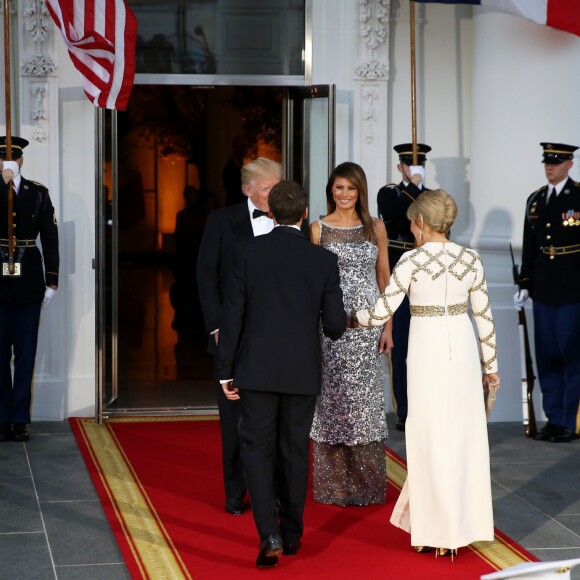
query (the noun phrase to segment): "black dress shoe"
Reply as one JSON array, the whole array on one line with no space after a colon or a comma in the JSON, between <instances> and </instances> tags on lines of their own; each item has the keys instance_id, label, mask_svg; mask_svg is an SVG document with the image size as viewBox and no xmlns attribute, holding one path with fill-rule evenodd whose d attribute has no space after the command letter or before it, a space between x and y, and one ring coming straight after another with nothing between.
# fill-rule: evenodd
<instances>
[{"instance_id":1,"label":"black dress shoe","mask_svg":"<svg viewBox=\"0 0 580 580\"><path fill-rule=\"evenodd\" d=\"M281 536L277 534L269 534L260 544L260 549L256 561L256 566L259 568L268 568L277 566L278 562L278 556L283 552L283 542Z\"/></svg>"},{"instance_id":2,"label":"black dress shoe","mask_svg":"<svg viewBox=\"0 0 580 580\"><path fill-rule=\"evenodd\" d=\"M25 424L13 423L13 429L12 440L16 442L24 442L29 440L30 436Z\"/></svg>"},{"instance_id":3,"label":"black dress shoe","mask_svg":"<svg viewBox=\"0 0 580 580\"><path fill-rule=\"evenodd\" d=\"M245 506L243 500L239 499L228 499L225 506L225 511L230 514L235 515L242 515L245 510Z\"/></svg>"},{"instance_id":4,"label":"black dress shoe","mask_svg":"<svg viewBox=\"0 0 580 580\"><path fill-rule=\"evenodd\" d=\"M10 424L0 424L0 442L12 441L12 435L13 437L12 430L12 425Z\"/></svg>"},{"instance_id":5,"label":"black dress shoe","mask_svg":"<svg viewBox=\"0 0 580 580\"><path fill-rule=\"evenodd\" d=\"M405 416L397 416L395 428L400 431L404 432L405 430L405 426L407 417Z\"/></svg>"},{"instance_id":6,"label":"black dress shoe","mask_svg":"<svg viewBox=\"0 0 580 580\"><path fill-rule=\"evenodd\" d=\"M301 546L301 543L302 542L298 541L294 543L287 542L283 542L283 554L287 556L292 556L297 554Z\"/></svg>"},{"instance_id":7,"label":"black dress shoe","mask_svg":"<svg viewBox=\"0 0 580 580\"><path fill-rule=\"evenodd\" d=\"M562 428L556 432L550 437L549 441L554 443L567 442L573 441L579 437L574 431L566 428Z\"/></svg>"},{"instance_id":8,"label":"black dress shoe","mask_svg":"<svg viewBox=\"0 0 580 580\"><path fill-rule=\"evenodd\" d=\"M552 436L556 435L561 428L549 422L534 436L534 440L543 441L549 441Z\"/></svg>"}]
</instances>

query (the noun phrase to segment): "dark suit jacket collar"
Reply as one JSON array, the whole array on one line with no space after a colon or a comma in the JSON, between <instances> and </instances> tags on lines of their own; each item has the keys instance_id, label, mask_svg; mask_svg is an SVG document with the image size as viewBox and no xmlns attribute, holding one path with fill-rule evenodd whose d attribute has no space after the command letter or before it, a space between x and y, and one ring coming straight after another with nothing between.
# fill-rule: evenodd
<instances>
[{"instance_id":1,"label":"dark suit jacket collar","mask_svg":"<svg viewBox=\"0 0 580 580\"><path fill-rule=\"evenodd\" d=\"M271 233L277 235L282 235L286 234L291 235L295 235L303 239L306 239L302 231L291 226L279 225L273 229Z\"/></svg>"}]
</instances>

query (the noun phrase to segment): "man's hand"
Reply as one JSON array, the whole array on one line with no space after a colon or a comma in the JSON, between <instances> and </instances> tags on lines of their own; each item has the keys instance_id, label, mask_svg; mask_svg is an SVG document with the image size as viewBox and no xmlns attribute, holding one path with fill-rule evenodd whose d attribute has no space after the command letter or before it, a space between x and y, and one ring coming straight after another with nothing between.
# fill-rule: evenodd
<instances>
[{"instance_id":1,"label":"man's hand","mask_svg":"<svg viewBox=\"0 0 580 580\"><path fill-rule=\"evenodd\" d=\"M233 380L229 380L229 381L221 383L222 388L227 399L232 401L240 399L239 389L233 386Z\"/></svg>"},{"instance_id":2,"label":"man's hand","mask_svg":"<svg viewBox=\"0 0 580 580\"><path fill-rule=\"evenodd\" d=\"M529 297L529 291L526 289L522 289L515 293L513 297L514 307L518 310L525 308L525 304Z\"/></svg>"},{"instance_id":3,"label":"man's hand","mask_svg":"<svg viewBox=\"0 0 580 580\"><path fill-rule=\"evenodd\" d=\"M56 293L57 289L53 287L49 287L47 286L45 291L43 300L41 305L43 309L47 307Z\"/></svg>"},{"instance_id":4,"label":"man's hand","mask_svg":"<svg viewBox=\"0 0 580 580\"><path fill-rule=\"evenodd\" d=\"M4 160L2 164L2 177L6 185L10 181L15 179L19 174L19 166L17 162L13 161L8 161Z\"/></svg>"}]
</instances>

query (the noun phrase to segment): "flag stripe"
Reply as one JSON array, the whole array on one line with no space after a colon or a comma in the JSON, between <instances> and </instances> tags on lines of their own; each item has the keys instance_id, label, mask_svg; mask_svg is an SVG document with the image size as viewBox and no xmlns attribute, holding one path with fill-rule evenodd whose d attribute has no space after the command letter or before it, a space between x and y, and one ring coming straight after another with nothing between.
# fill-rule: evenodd
<instances>
[{"instance_id":1,"label":"flag stripe","mask_svg":"<svg viewBox=\"0 0 580 580\"><path fill-rule=\"evenodd\" d=\"M547 24L555 28L568 31L580 36L580 9L577 0L548 0Z\"/></svg>"},{"instance_id":2,"label":"flag stripe","mask_svg":"<svg viewBox=\"0 0 580 580\"><path fill-rule=\"evenodd\" d=\"M112 109L125 110L132 90L135 71L135 53L137 30L136 18L123 0L46 0L47 7L56 25L61 31L71 59L81 78L81 83L87 95L96 106Z\"/></svg>"},{"instance_id":3,"label":"flag stripe","mask_svg":"<svg viewBox=\"0 0 580 580\"><path fill-rule=\"evenodd\" d=\"M426 3L459 4L465 4L480 5L493 8L531 20L541 25L547 25L580 36L580 11L578 7L578 0L416 0L417 2Z\"/></svg>"}]
</instances>

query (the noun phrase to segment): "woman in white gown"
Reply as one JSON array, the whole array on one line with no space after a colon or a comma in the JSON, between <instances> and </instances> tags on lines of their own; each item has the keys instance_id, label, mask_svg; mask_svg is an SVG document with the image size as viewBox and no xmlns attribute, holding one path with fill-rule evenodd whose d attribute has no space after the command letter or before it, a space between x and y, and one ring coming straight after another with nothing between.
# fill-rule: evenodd
<instances>
[{"instance_id":1,"label":"woman in white gown","mask_svg":"<svg viewBox=\"0 0 580 580\"><path fill-rule=\"evenodd\" d=\"M407 363L409 407L406 429L406 441L408 476L391 516L391 523L411 533L411 543L419 552L434 547L439 554L451 553L475 541L492 541L494 536L488 441L483 389L498 386L495 332L482 262L477 252L449 241L446 236L456 216L457 208L453 198L442 190L426 191L410 206L407 213L417 244L416 248L404 254L393 270L389 284L373 308L358 311L356 316L361 326L379 326L386 323L407 293L411 307L411 320ZM467 307L470 302L479 337L480 350Z\"/></svg>"}]
</instances>

